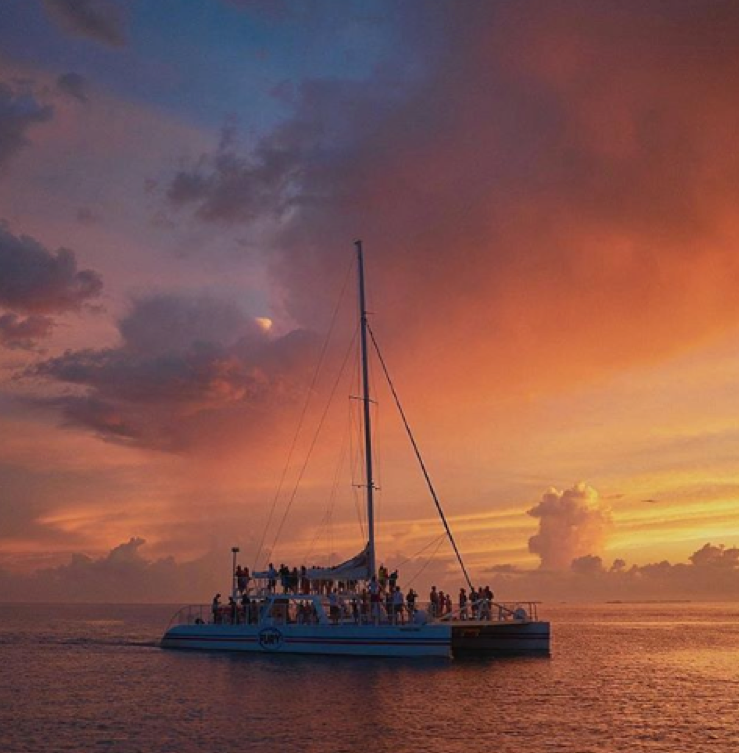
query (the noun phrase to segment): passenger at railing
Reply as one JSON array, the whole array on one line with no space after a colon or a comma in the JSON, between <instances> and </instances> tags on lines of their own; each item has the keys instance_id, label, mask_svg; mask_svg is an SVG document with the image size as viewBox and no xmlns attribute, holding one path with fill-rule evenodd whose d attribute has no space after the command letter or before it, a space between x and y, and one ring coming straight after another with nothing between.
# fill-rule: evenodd
<instances>
[{"instance_id":1,"label":"passenger at railing","mask_svg":"<svg viewBox=\"0 0 739 753\"><path fill-rule=\"evenodd\" d=\"M429 596L429 608L430 614L432 618L439 616L439 594L437 591L436 586L432 586Z\"/></svg>"},{"instance_id":2,"label":"passenger at railing","mask_svg":"<svg viewBox=\"0 0 739 753\"><path fill-rule=\"evenodd\" d=\"M378 570L378 578L380 590L384 591L386 589L388 580L388 571L384 564L381 564Z\"/></svg>"},{"instance_id":3,"label":"passenger at railing","mask_svg":"<svg viewBox=\"0 0 739 753\"><path fill-rule=\"evenodd\" d=\"M406 596L407 610L409 615L409 619L412 620L415 613L415 607L417 598L417 594L411 587Z\"/></svg>"},{"instance_id":4,"label":"passenger at railing","mask_svg":"<svg viewBox=\"0 0 739 753\"><path fill-rule=\"evenodd\" d=\"M250 616L250 600L247 593L245 592L242 597L241 602L241 613L245 624L250 624L251 621Z\"/></svg>"},{"instance_id":5,"label":"passenger at railing","mask_svg":"<svg viewBox=\"0 0 739 753\"><path fill-rule=\"evenodd\" d=\"M459 597L459 620L468 620L468 611L467 607L468 599L465 588L460 588Z\"/></svg>"},{"instance_id":6,"label":"passenger at railing","mask_svg":"<svg viewBox=\"0 0 739 753\"><path fill-rule=\"evenodd\" d=\"M351 612L352 618L355 624L360 624L360 606L358 597L355 595L351 600Z\"/></svg>"},{"instance_id":7,"label":"passenger at railing","mask_svg":"<svg viewBox=\"0 0 739 753\"><path fill-rule=\"evenodd\" d=\"M338 595L336 589L333 589L329 595L329 610L331 622L334 624L337 624L339 619L340 613L340 609Z\"/></svg>"},{"instance_id":8,"label":"passenger at railing","mask_svg":"<svg viewBox=\"0 0 739 753\"><path fill-rule=\"evenodd\" d=\"M238 607L236 602L233 596L229 596L228 607L228 613L231 624L237 624L238 611Z\"/></svg>"},{"instance_id":9,"label":"passenger at railing","mask_svg":"<svg viewBox=\"0 0 739 753\"><path fill-rule=\"evenodd\" d=\"M268 593L274 593L276 589L276 584L278 573L274 567L273 563L269 563L268 572Z\"/></svg>"},{"instance_id":10,"label":"passenger at railing","mask_svg":"<svg viewBox=\"0 0 739 753\"><path fill-rule=\"evenodd\" d=\"M479 611L479 595L473 586L471 590L469 595L471 607L472 617L474 620L478 619Z\"/></svg>"},{"instance_id":11,"label":"passenger at railing","mask_svg":"<svg viewBox=\"0 0 739 753\"><path fill-rule=\"evenodd\" d=\"M389 587L391 592L394 593L397 585L398 577L398 573L397 568L390 573L389 578Z\"/></svg>"},{"instance_id":12,"label":"passenger at railing","mask_svg":"<svg viewBox=\"0 0 739 753\"><path fill-rule=\"evenodd\" d=\"M289 576L289 568L283 563L281 563L278 569L280 584L283 593L288 593L289 584L288 580Z\"/></svg>"},{"instance_id":13,"label":"passenger at railing","mask_svg":"<svg viewBox=\"0 0 739 753\"><path fill-rule=\"evenodd\" d=\"M239 565L236 569L237 589L240 594L245 593L248 589L250 578L249 568L245 566L243 568Z\"/></svg>"},{"instance_id":14,"label":"passenger at railing","mask_svg":"<svg viewBox=\"0 0 739 753\"><path fill-rule=\"evenodd\" d=\"M388 590L384 595L384 602L385 612L389 623L392 621L393 607L393 594Z\"/></svg>"},{"instance_id":15,"label":"passenger at railing","mask_svg":"<svg viewBox=\"0 0 739 753\"><path fill-rule=\"evenodd\" d=\"M307 576L307 570L304 564L300 569L300 591L305 594L310 593L310 581Z\"/></svg>"},{"instance_id":16,"label":"passenger at railing","mask_svg":"<svg viewBox=\"0 0 739 753\"><path fill-rule=\"evenodd\" d=\"M369 585L369 591L372 619L377 623L380 618L380 605L381 601L380 596L380 587L376 577L372 575Z\"/></svg>"},{"instance_id":17,"label":"passenger at railing","mask_svg":"<svg viewBox=\"0 0 739 753\"><path fill-rule=\"evenodd\" d=\"M217 593L212 601L211 609L213 617L213 622L216 624L220 624L221 620L221 605L220 600L221 594Z\"/></svg>"},{"instance_id":18,"label":"passenger at railing","mask_svg":"<svg viewBox=\"0 0 739 753\"><path fill-rule=\"evenodd\" d=\"M483 619L490 620L492 615L492 603L494 599L494 595L492 591L489 586L485 586L485 588L481 590L481 595L484 600L483 605L485 616L480 618Z\"/></svg>"},{"instance_id":19,"label":"passenger at railing","mask_svg":"<svg viewBox=\"0 0 739 753\"><path fill-rule=\"evenodd\" d=\"M480 587L479 596L479 619L482 620L489 621L491 617L490 606L490 601L487 599L485 590Z\"/></svg>"},{"instance_id":20,"label":"passenger at railing","mask_svg":"<svg viewBox=\"0 0 739 753\"><path fill-rule=\"evenodd\" d=\"M403 607L404 609L405 598L400 588L396 586L393 595L393 621L396 623L404 623Z\"/></svg>"},{"instance_id":21,"label":"passenger at railing","mask_svg":"<svg viewBox=\"0 0 739 753\"><path fill-rule=\"evenodd\" d=\"M451 595L448 592L445 596L445 608L444 610L447 615L451 614L453 610L453 607Z\"/></svg>"}]
</instances>

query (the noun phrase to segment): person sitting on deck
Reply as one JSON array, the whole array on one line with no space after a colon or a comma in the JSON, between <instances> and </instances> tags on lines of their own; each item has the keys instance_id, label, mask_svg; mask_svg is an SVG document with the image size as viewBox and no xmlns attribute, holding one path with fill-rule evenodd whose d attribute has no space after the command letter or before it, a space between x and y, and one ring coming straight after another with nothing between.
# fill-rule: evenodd
<instances>
[{"instance_id":1,"label":"person sitting on deck","mask_svg":"<svg viewBox=\"0 0 739 753\"><path fill-rule=\"evenodd\" d=\"M393 621L396 623L404 623L403 609L405 600L405 598L400 588L396 586L393 596Z\"/></svg>"},{"instance_id":2,"label":"person sitting on deck","mask_svg":"<svg viewBox=\"0 0 739 753\"><path fill-rule=\"evenodd\" d=\"M221 607L220 600L221 594L217 593L213 599L211 609L213 617L213 622L216 624L220 624L221 620Z\"/></svg>"}]
</instances>

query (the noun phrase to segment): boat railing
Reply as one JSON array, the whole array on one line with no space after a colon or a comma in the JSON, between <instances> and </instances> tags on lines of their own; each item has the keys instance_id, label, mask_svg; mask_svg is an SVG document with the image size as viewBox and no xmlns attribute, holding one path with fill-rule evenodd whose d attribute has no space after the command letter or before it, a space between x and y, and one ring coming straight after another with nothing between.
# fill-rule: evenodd
<instances>
[{"instance_id":1,"label":"boat railing","mask_svg":"<svg viewBox=\"0 0 739 753\"><path fill-rule=\"evenodd\" d=\"M461 621L510 622L538 622L538 605L542 602L534 601L520 601L500 602L487 599L480 599L476 601L470 601L464 606L458 606L448 611L439 605L429 603L428 610L430 617L442 621L456 622Z\"/></svg>"},{"instance_id":2,"label":"boat railing","mask_svg":"<svg viewBox=\"0 0 739 753\"><path fill-rule=\"evenodd\" d=\"M322 596L317 597L323 613L318 612L310 606L316 602L316 595L286 594L275 594L273 599L254 600L246 607L239 605L235 610L229 605L221 605L215 612L210 604L185 605L176 612L169 622L168 629L177 625L229 624L265 625L296 624L354 624L358 625L419 624L430 621L447 623L470 622L520 623L538 621L538 601L512 601L500 602L484 599L447 611L430 602L403 603L402 607L385 602L368 602L355 593L344 593L339 596L333 610L329 599Z\"/></svg>"}]
</instances>

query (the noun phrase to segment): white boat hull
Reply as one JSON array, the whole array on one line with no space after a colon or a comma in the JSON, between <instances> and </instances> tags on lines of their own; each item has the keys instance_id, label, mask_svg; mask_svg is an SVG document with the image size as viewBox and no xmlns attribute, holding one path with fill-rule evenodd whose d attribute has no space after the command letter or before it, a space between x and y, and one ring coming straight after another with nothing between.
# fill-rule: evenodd
<instances>
[{"instance_id":1,"label":"white boat hull","mask_svg":"<svg viewBox=\"0 0 739 753\"><path fill-rule=\"evenodd\" d=\"M176 625L165 633L161 644L163 648L270 653L391 657L449 657L451 653L451 627L437 624L425 625L300 625L294 624L267 626L243 625L204 624L200 625Z\"/></svg>"}]
</instances>

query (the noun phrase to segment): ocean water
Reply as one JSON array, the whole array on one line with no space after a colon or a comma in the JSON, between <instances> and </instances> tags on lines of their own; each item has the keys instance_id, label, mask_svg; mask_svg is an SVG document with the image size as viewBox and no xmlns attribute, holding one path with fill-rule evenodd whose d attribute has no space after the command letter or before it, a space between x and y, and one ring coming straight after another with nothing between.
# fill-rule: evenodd
<instances>
[{"instance_id":1,"label":"ocean water","mask_svg":"<svg viewBox=\"0 0 739 753\"><path fill-rule=\"evenodd\" d=\"M114 751L122 753L229 753L233 751L296 751L324 753L406 751L535 753L539 751L602 752L670 751L674 753L739 751L739 604L688 604L544 605L541 616L553 624L552 657L422 661L246 655L164 651L156 645L175 607L167 606L0 605L0 749L1 753Z\"/></svg>"}]
</instances>

